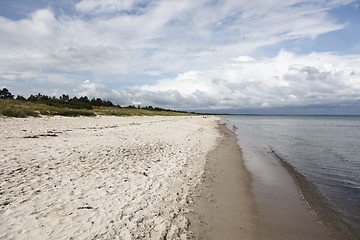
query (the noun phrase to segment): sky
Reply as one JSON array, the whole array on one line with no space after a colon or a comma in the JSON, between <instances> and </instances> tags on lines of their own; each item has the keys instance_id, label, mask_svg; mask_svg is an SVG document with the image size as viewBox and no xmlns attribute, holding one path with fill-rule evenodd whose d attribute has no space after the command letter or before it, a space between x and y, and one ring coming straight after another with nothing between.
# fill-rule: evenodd
<instances>
[{"instance_id":1,"label":"sky","mask_svg":"<svg viewBox=\"0 0 360 240\"><path fill-rule=\"evenodd\" d=\"M0 0L0 88L8 88L12 94L26 96L39 93L51 96L61 95L99 97L123 106L133 105L154 106L179 110L219 113L334 114L360 114L360 0L251 0L61 0Z\"/></svg>"}]
</instances>

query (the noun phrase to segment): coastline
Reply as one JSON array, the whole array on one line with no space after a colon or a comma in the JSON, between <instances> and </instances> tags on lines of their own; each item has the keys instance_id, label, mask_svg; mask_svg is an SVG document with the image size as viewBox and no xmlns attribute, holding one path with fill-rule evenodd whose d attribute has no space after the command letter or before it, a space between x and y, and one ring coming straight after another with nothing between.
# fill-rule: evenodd
<instances>
[{"instance_id":1,"label":"coastline","mask_svg":"<svg viewBox=\"0 0 360 240\"><path fill-rule=\"evenodd\" d=\"M251 174L252 178L252 191L254 195L257 206L257 216L260 228L260 239L300 239L329 239L322 227L317 223L309 210L305 205L300 192L296 181L294 181L292 174L285 168L274 154L266 151L266 146L264 146L262 140L258 138L251 128L248 129L242 125L238 125L234 122L226 120L228 128L232 128L238 137L238 142L242 149L243 153L245 166Z\"/></svg>"},{"instance_id":2,"label":"coastline","mask_svg":"<svg viewBox=\"0 0 360 240\"><path fill-rule=\"evenodd\" d=\"M220 137L215 148L207 156L206 166L202 182L198 186L194 194L192 207L193 211L188 215L190 219L190 229L194 234L194 239L260 239L258 223L256 217L256 204L251 189L251 176L245 167L242 158L242 153L240 147L237 143L237 136L223 124L219 124Z\"/></svg>"},{"instance_id":3,"label":"coastline","mask_svg":"<svg viewBox=\"0 0 360 240\"><path fill-rule=\"evenodd\" d=\"M307 210L303 206L297 191L297 187L292 181L290 174L281 165L270 162L271 167L275 167L275 172L280 175L270 177L274 182L281 181L280 185L269 183L259 183L259 179L249 171L243 158L243 153L236 134L224 124L219 124L220 137L215 148L208 154L203 180L194 193L192 211L188 216L190 220L190 229L194 234L194 239L264 239L268 240L289 239L327 239L325 234L312 218ZM262 165L256 167L265 167L261 171L274 170ZM259 191L266 195L259 197ZM283 191L277 188L284 188Z\"/></svg>"},{"instance_id":4,"label":"coastline","mask_svg":"<svg viewBox=\"0 0 360 240\"><path fill-rule=\"evenodd\" d=\"M272 152L293 179L297 187L299 192L299 196L306 208L309 212L314 218L317 223L321 226L324 232L328 235L329 239L355 240L360 238L360 233L353 228L349 223L345 222L333 208L328 200L320 193L318 189L314 184L307 180L305 176L299 172L289 163L282 158L279 154L272 150Z\"/></svg>"},{"instance_id":5,"label":"coastline","mask_svg":"<svg viewBox=\"0 0 360 240\"><path fill-rule=\"evenodd\" d=\"M236 134L221 123L217 117L195 116L197 117L132 117L122 118L116 117L72 118L62 117L18 119L0 119L0 139L3 143L0 149L2 169L0 171L0 238L5 239L51 238L100 239L118 237L127 239L140 238L163 239L278 239L282 238L303 239L302 230L295 232L280 223L276 229L264 229L262 210L265 205L274 204L277 200L269 198L259 202L254 191L254 178L244 162ZM275 213L272 217L289 221L281 208L275 208Z\"/></svg>"}]
</instances>

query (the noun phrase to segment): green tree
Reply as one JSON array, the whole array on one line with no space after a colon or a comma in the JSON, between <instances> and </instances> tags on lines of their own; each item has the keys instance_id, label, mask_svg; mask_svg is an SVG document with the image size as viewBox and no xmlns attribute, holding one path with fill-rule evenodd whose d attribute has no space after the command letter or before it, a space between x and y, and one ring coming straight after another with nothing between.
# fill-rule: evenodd
<instances>
[{"instance_id":1,"label":"green tree","mask_svg":"<svg viewBox=\"0 0 360 240\"><path fill-rule=\"evenodd\" d=\"M31 94L28 98L27 100L33 102L37 101L37 97L35 95Z\"/></svg>"},{"instance_id":2,"label":"green tree","mask_svg":"<svg viewBox=\"0 0 360 240\"><path fill-rule=\"evenodd\" d=\"M0 99L14 99L14 95L11 94L7 88L2 88L4 89L0 90Z\"/></svg>"},{"instance_id":3,"label":"green tree","mask_svg":"<svg viewBox=\"0 0 360 240\"><path fill-rule=\"evenodd\" d=\"M71 99L70 98L69 95L62 94L64 95L60 96L60 101L67 102Z\"/></svg>"},{"instance_id":4,"label":"green tree","mask_svg":"<svg viewBox=\"0 0 360 240\"><path fill-rule=\"evenodd\" d=\"M26 98L20 95L18 95L16 99L17 100L26 101Z\"/></svg>"}]
</instances>

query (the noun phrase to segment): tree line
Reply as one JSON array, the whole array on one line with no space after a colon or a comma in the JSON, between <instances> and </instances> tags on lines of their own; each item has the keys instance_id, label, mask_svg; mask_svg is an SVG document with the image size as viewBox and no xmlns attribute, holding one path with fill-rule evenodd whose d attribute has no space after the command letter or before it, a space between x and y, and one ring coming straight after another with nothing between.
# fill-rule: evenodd
<instances>
[{"instance_id":1,"label":"tree line","mask_svg":"<svg viewBox=\"0 0 360 240\"><path fill-rule=\"evenodd\" d=\"M100 98L94 98L90 99L86 96L78 97L74 96L72 99L69 95L63 94L59 97L43 95L44 94L39 93L36 95L31 94L28 98L22 97L24 96L19 95L15 98L6 87L2 89L0 89L0 99L10 99L20 101L26 101L40 103L45 104L56 107L64 107L76 109L93 109L94 106L99 107L122 107L119 105L114 105L110 100L104 100ZM136 108L134 105L130 105L125 108L132 108L143 109L153 111L173 111L173 110L150 106L142 107L141 108L139 104ZM178 112L183 112L181 111L175 111Z\"/></svg>"},{"instance_id":2,"label":"tree line","mask_svg":"<svg viewBox=\"0 0 360 240\"><path fill-rule=\"evenodd\" d=\"M86 96L80 97L76 97L71 98L69 95L63 94L59 97L52 96L52 97L39 93L36 95L31 94L28 98L22 97L24 96L18 95L15 99L13 94L10 93L8 89L4 88L5 89L0 89L0 99L12 99L21 101L25 101L41 103L56 107L65 107L77 109L91 109L95 106L113 107L115 106L111 101L107 100L103 100L100 98L94 98L90 99Z\"/></svg>"}]
</instances>

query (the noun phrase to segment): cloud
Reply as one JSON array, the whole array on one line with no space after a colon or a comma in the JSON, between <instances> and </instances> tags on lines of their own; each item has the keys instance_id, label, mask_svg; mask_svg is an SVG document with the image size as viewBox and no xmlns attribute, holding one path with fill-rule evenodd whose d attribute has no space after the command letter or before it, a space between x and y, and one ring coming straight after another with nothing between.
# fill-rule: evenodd
<instances>
[{"instance_id":1,"label":"cloud","mask_svg":"<svg viewBox=\"0 0 360 240\"><path fill-rule=\"evenodd\" d=\"M253 54L259 49L292 40L313 39L322 34L341 29L346 26L329 15L330 10L355 1L323 0L309 1L289 0L265 1L222 1L188 0L146 1L83 0L76 3L73 15L61 14L50 7L34 11L24 19L16 20L0 17L0 54L2 61L0 68L0 85L20 89L24 95L40 91L44 94L73 91L73 93L98 97L108 97L123 105L136 103L174 107L183 109L253 107L304 105L311 103L357 101L359 93L359 70L358 55L340 55L328 52L299 55L283 50L273 58Z\"/></svg>"},{"instance_id":2,"label":"cloud","mask_svg":"<svg viewBox=\"0 0 360 240\"><path fill-rule=\"evenodd\" d=\"M99 75L106 73L127 74L137 71L144 72L148 68L165 69L169 72L174 73L215 65L230 58L250 53L258 48L290 39L314 37L327 32L342 29L344 25L338 24L328 16L326 6L320 1L304 4L295 4L301 1L279 1L275 2L253 1L224 1L212 3L203 0L195 1L157 1L146 4L139 1L103 1L84 0L75 5L79 12L85 12L114 11L130 10L140 6L145 10L140 14L114 14L87 19L80 16L55 15L51 8L37 10L24 19L15 21L0 17L0 51L3 60L6 64L0 70L17 69L59 69L63 71L79 71L90 70Z\"/></svg>"},{"instance_id":3,"label":"cloud","mask_svg":"<svg viewBox=\"0 0 360 240\"><path fill-rule=\"evenodd\" d=\"M118 104L124 104L128 105L131 101L130 96L124 92L120 92L115 90L113 90L100 83L92 82L89 80L85 80L85 81L81 83L78 87L78 88L73 90L74 95L79 96L87 96L90 98L98 98L107 99L112 101Z\"/></svg>"},{"instance_id":4,"label":"cloud","mask_svg":"<svg viewBox=\"0 0 360 240\"><path fill-rule=\"evenodd\" d=\"M239 109L281 107L299 107L315 105L331 105L336 106L356 104L360 103L360 64L358 55L338 56L332 53L313 53L306 55L298 55L282 50L275 57L249 61L229 61L214 69L205 71L192 71L181 74L174 78L160 80L154 84L130 87L123 87L117 90L111 90L103 85L88 82L84 82L78 94L83 94L98 97L110 98L121 105L149 105L180 109Z\"/></svg>"},{"instance_id":5,"label":"cloud","mask_svg":"<svg viewBox=\"0 0 360 240\"><path fill-rule=\"evenodd\" d=\"M154 91L175 89L185 96L194 96L201 97L196 91L201 91L206 93L214 99L212 108L246 108L269 107L300 106L304 106L314 104L324 104L328 103L339 104L343 102L356 102L360 100L360 68L359 56L338 56L332 53L312 53L308 55L298 56L290 52L284 51L280 51L276 57L250 61L239 61L236 63L230 62L210 71L205 71L189 72L179 75L178 78L159 81L156 85L148 86L142 88ZM207 106L199 106L204 108Z\"/></svg>"},{"instance_id":6,"label":"cloud","mask_svg":"<svg viewBox=\"0 0 360 240\"><path fill-rule=\"evenodd\" d=\"M125 11L129 11L133 10L138 7L147 2L149 2L145 0L82 0L75 5L76 10L83 13L93 14L104 13L111 13Z\"/></svg>"},{"instance_id":7,"label":"cloud","mask_svg":"<svg viewBox=\"0 0 360 240\"><path fill-rule=\"evenodd\" d=\"M80 84L77 88L73 90L73 95L79 96L87 96L91 98L97 98L108 99L122 106L134 105L149 106L157 106L165 108L180 109L186 109L195 108L198 106L207 106L216 104L216 99L212 96L202 91L198 90L193 94L190 95L182 94L178 91L173 89L163 90L145 90L140 87L126 87L116 90L111 89L100 83L97 83L86 80Z\"/></svg>"},{"instance_id":8,"label":"cloud","mask_svg":"<svg viewBox=\"0 0 360 240\"><path fill-rule=\"evenodd\" d=\"M232 58L231 60L235 61L244 62L248 62L255 61L255 59L249 56L240 56L236 58Z\"/></svg>"}]
</instances>

